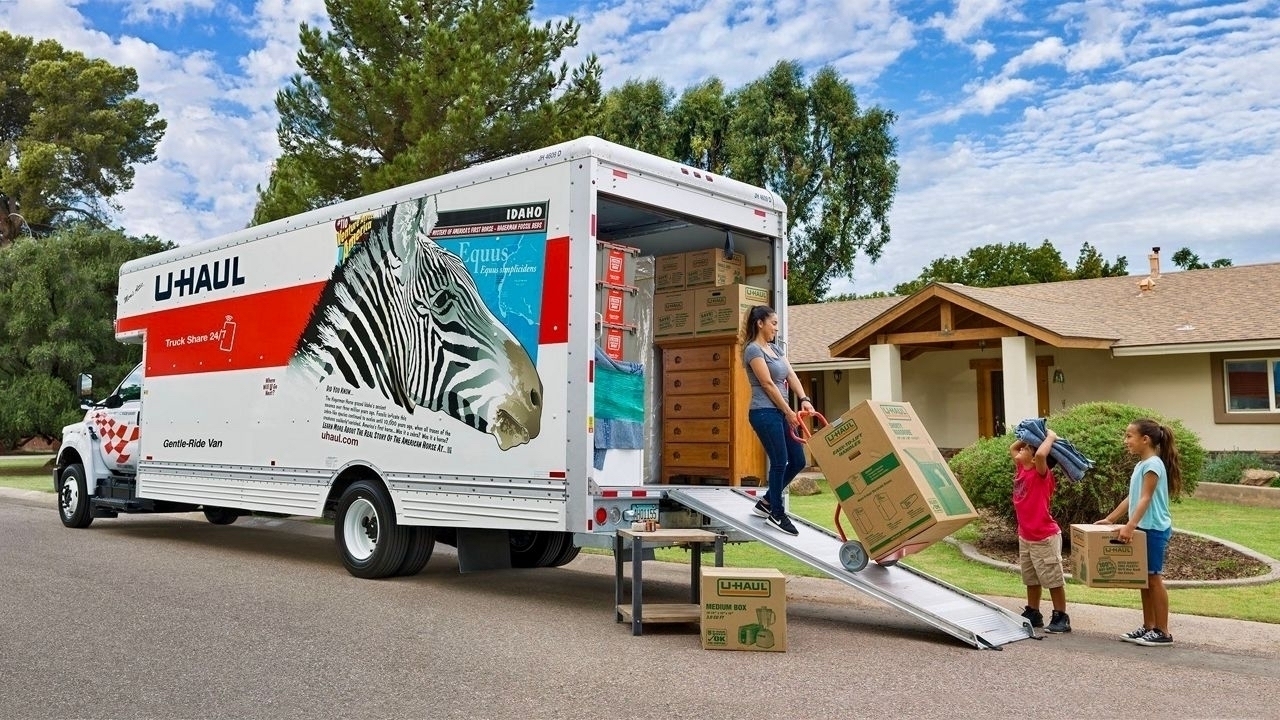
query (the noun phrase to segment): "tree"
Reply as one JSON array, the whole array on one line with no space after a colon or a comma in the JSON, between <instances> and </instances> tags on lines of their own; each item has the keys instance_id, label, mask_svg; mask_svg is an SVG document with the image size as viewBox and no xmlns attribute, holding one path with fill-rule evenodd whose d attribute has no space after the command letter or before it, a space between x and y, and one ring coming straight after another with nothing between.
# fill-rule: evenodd
<instances>
[{"instance_id":1,"label":"tree","mask_svg":"<svg viewBox=\"0 0 1280 720\"><path fill-rule=\"evenodd\" d=\"M79 222L45 239L23 238L0 250L0 408L0 446L11 446L21 438L37 435L50 439L57 437L62 427L82 415L78 409L78 374L89 372L100 382L112 383L120 379L139 359L140 347L117 342L113 334L119 267L126 261L172 247L152 237L133 239L117 231L93 227Z\"/></svg>"},{"instance_id":2,"label":"tree","mask_svg":"<svg viewBox=\"0 0 1280 720\"><path fill-rule=\"evenodd\" d=\"M0 247L24 233L87 218L102 225L106 209L116 209L112 199L133 186L134 165L155 160L155 149L166 128L156 105L132 96L138 91L136 71L64 49L55 40L36 41L0 31L0 103L0 216Z\"/></svg>"},{"instance_id":3,"label":"tree","mask_svg":"<svg viewBox=\"0 0 1280 720\"><path fill-rule=\"evenodd\" d=\"M1127 259L1119 258L1113 263L1104 262L1094 247L1087 243L1083 245L1075 269L1069 268L1056 248L1047 239L1034 249L1025 243L993 244L975 247L959 258L947 256L933 261L923 269L918 278L895 286L893 294L908 295L916 292L933 282L959 283L977 287L997 287L1124 275L1127 270Z\"/></svg>"},{"instance_id":4,"label":"tree","mask_svg":"<svg viewBox=\"0 0 1280 720\"><path fill-rule=\"evenodd\" d=\"M303 24L298 61L301 71L275 99L280 118L277 132L283 153L265 189L260 187L254 222L263 222L579 136L600 102L600 69L593 55L570 71L567 63L552 67L565 50L576 45L579 26L571 19L536 27L529 20L533 0L325 0L332 30L326 33Z\"/></svg>"},{"instance_id":5,"label":"tree","mask_svg":"<svg viewBox=\"0 0 1280 720\"><path fill-rule=\"evenodd\" d=\"M1175 265L1185 270L1190 270L1229 267L1233 265L1232 260L1224 258L1217 259L1208 264L1203 263L1197 254L1193 252L1187 247L1184 247L1173 254L1172 259Z\"/></svg>"},{"instance_id":6,"label":"tree","mask_svg":"<svg viewBox=\"0 0 1280 720\"><path fill-rule=\"evenodd\" d=\"M787 234L790 239L788 301L794 304L817 302L828 292L832 278L850 274L859 252L876 261L891 236L887 217L897 185L896 141L890 131L896 115L879 107L861 111L853 88L829 67L818 70L806 85L803 68L795 61L781 61L759 79L726 96L718 78L686 90L670 113L670 129L663 132L638 132L656 127L657 123L596 123L596 132L606 138L751 184L763 186L776 193L788 208ZM606 96L606 107L624 93L620 89ZM672 94L654 79L646 85L663 87L663 98ZM636 111L659 112L653 102Z\"/></svg>"}]
</instances>

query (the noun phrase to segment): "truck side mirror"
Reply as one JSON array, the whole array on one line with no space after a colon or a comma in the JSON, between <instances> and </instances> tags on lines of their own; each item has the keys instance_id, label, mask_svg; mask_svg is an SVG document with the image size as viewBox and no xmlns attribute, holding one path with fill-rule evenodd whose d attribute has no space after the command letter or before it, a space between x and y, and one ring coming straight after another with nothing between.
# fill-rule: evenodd
<instances>
[{"instance_id":1,"label":"truck side mirror","mask_svg":"<svg viewBox=\"0 0 1280 720\"><path fill-rule=\"evenodd\" d=\"M83 399L91 398L93 394L93 375L86 373L81 373L78 380L79 388L79 396Z\"/></svg>"}]
</instances>

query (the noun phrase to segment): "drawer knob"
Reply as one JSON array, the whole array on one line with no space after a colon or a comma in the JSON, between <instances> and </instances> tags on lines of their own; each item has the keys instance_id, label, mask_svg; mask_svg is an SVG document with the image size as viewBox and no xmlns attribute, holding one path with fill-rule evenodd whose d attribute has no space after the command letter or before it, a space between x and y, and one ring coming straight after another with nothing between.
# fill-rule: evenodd
<instances>
[{"instance_id":1,"label":"drawer knob","mask_svg":"<svg viewBox=\"0 0 1280 720\"><path fill-rule=\"evenodd\" d=\"M713 410L717 410L721 409L721 405L718 401L714 401L712 405Z\"/></svg>"},{"instance_id":2,"label":"drawer knob","mask_svg":"<svg viewBox=\"0 0 1280 720\"><path fill-rule=\"evenodd\" d=\"M682 429L678 427L673 429L673 434L677 436L678 436L682 434Z\"/></svg>"},{"instance_id":3,"label":"drawer knob","mask_svg":"<svg viewBox=\"0 0 1280 720\"><path fill-rule=\"evenodd\" d=\"M674 451L673 454L673 458L677 460L681 458L681 454L680 451Z\"/></svg>"},{"instance_id":4,"label":"drawer knob","mask_svg":"<svg viewBox=\"0 0 1280 720\"><path fill-rule=\"evenodd\" d=\"M712 435L718 435L720 431L720 429L717 425L712 428Z\"/></svg>"},{"instance_id":5,"label":"drawer knob","mask_svg":"<svg viewBox=\"0 0 1280 720\"><path fill-rule=\"evenodd\" d=\"M716 377L718 378L713 378L712 383L713 387L717 387L719 386L721 382L720 378Z\"/></svg>"},{"instance_id":6,"label":"drawer knob","mask_svg":"<svg viewBox=\"0 0 1280 720\"><path fill-rule=\"evenodd\" d=\"M682 361L682 356L680 355L675 355L673 359L673 363L676 364L680 364Z\"/></svg>"},{"instance_id":7,"label":"drawer knob","mask_svg":"<svg viewBox=\"0 0 1280 720\"><path fill-rule=\"evenodd\" d=\"M678 412L682 410L682 404L680 403L675 403L673 406L673 411Z\"/></svg>"},{"instance_id":8,"label":"drawer knob","mask_svg":"<svg viewBox=\"0 0 1280 720\"><path fill-rule=\"evenodd\" d=\"M682 386L682 380L677 379L673 382L673 386L678 388Z\"/></svg>"},{"instance_id":9,"label":"drawer knob","mask_svg":"<svg viewBox=\"0 0 1280 720\"><path fill-rule=\"evenodd\" d=\"M720 456L718 451L713 451L711 454L711 458L714 459L719 459L719 455Z\"/></svg>"},{"instance_id":10,"label":"drawer knob","mask_svg":"<svg viewBox=\"0 0 1280 720\"><path fill-rule=\"evenodd\" d=\"M713 354L713 360L718 362L721 358L721 354L718 352L714 353Z\"/></svg>"}]
</instances>

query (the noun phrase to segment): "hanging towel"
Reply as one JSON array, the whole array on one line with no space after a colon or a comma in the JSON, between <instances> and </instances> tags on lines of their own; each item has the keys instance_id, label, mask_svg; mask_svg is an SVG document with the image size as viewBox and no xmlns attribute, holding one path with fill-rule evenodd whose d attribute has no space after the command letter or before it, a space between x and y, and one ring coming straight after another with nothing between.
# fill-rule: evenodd
<instances>
[{"instance_id":1,"label":"hanging towel","mask_svg":"<svg viewBox=\"0 0 1280 720\"><path fill-rule=\"evenodd\" d=\"M1085 473L1094 467L1095 463L1078 451L1070 441L1060 437L1054 443L1049 454L1050 465L1059 465L1071 481L1077 482L1083 479ZM1020 422L1015 429L1015 434L1018 439L1037 448L1048 436L1045 418L1029 418Z\"/></svg>"},{"instance_id":2,"label":"hanging towel","mask_svg":"<svg viewBox=\"0 0 1280 720\"><path fill-rule=\"evenodd\" d=\"M638 449L644 447L643 421L644 415L644 383L643 364L610 359L598 345L595 354L595 420L593 465L598 470L604 467L605 452L610 449Z\"/></svg>"}]
</instances>

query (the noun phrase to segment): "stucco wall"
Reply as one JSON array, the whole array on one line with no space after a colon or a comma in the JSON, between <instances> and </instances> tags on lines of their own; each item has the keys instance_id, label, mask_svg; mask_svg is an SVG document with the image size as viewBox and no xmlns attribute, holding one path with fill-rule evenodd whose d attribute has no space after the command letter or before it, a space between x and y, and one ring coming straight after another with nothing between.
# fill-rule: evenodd
<instances>
[{"instance_id":1,"label":"stucco wall","mask_svg":"<svg viewBox=\"0 0 1280 720\"><path fill-rule=\"evenodd\" d=\"M1139 357L1112 357L1109 351L1068 350L1040 347L1037 354L1054 356L1054 365L1047 370L1051 378L1055 369L1062 369L1065 383L1049 383L1049 406L1051 414L1075 404L1101 400L1112 400L1147 407L1180 420L1197 432L1207 450L1280 451L1280 425L1214 424L1209 356L1204 354ZM968 366L971 359L998 359L1000 354L998 347L984 351L930 352L902 364L903 399L913 404L937 445L946 448L966 447L978 437L977 372ZM870 370L843 370L840 384L828 372L825 379L824 413L832 419L870 396Z\"/></svg>"}]
</instances>

